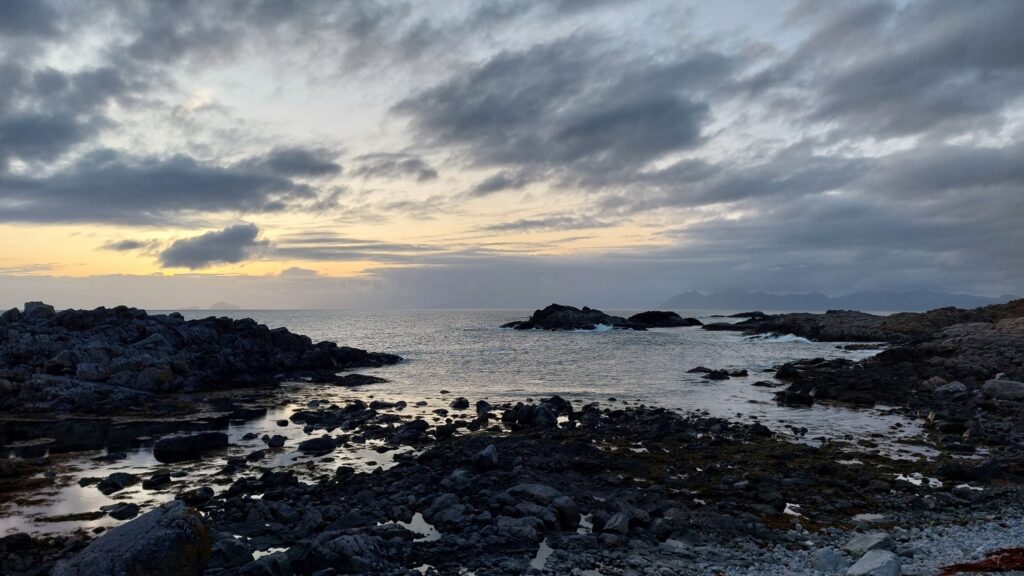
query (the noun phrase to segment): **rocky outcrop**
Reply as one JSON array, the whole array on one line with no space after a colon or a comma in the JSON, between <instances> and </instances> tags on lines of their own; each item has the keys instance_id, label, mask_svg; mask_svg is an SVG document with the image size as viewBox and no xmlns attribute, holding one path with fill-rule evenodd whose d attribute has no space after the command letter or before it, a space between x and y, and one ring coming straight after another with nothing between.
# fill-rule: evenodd
<instances>
[{"instance_id":1,"label":"rocky outcrop","mask_svg":"<svg viewBox=\"0 0 1024 576\"><path fill-rule=\"evenodd\" d=\"M887 316L881 316L858 311L840 310L830 310L823 314L803 313L752 316L746 320L734 323L714 323L703 326L705 330L740 331L747 335L776 334L792 334L812 340L828 342L872 342L905 343L929 337L950 326L967 323L990 323L1003 319L1024 315L1024 299L1008 303L967 310L950 307L937 309L921 313L900 313Z\"/></svg>"},{"instance_id":2,"label":"rocky outcrop","mask_svg":"<svg viewBox=\"0 0 1024 576\"><path fill-rule=\"evenodd\" d=\"M701 326L702 324L697 318L684 318L675 312L667 311L649 311L636 314L628 318L629 322L649 328L661 327L663 328L672 327L678 327Z\"/></svg>"},{"instance_id":3,"label":"rocky outcrop","mask_svg":"<svg viewBox=\"0 0 1024 576\"><path fill-rule=\"evenodd\" d=\"M553 330L594 330L600 325L621 329L645 329L622 317L609 315L599 310L589 308L585 306L581 309L570 306L551 304L545 308L534 312L530 319L523 321L517 321L506 323L501 327L522 330L536 329Z\"/></svg>"},{"instance_id":4,"label":"rocky outcrop","mask_svg":"<svg viewBox=\"0 0 1024 576\"><path fill-rule=\"evenodd\" d=\"M187 508L184 503L175 501L163 505L126 524L111 529L74 557L57 564L52 576L87 576L105 574L126 576L201 575L211 555L211 535L206 523L199 514Z\"/></svg>"},{"instance_id":5,"label":"rocky outcrop","mask_svg":"<svg viewBox=\"0 0 1024 576\"><path fill-rule=\"evenodd\" d=\"M672 311L650 311L639 313L628 318L610 315L599 310L590 308L585 306L581 309L570 306L551 304L545 308L534 312L529 320L505 323L502 328L512 328L520 330L538 329L549 330L593 330L603 326L619 329L646 330L647 328L664 327L699 326L701 322L694 318L684 318Z\"/></svg>"},{"instance_id":6,"label":"rocky outcrop","mask_svg":"<svg viewBox=\"0 0 1024 576\"><path fill-rule=\"evenodd\" d=\"M283 328L271 329L250 319L210 318L186 321L180 314L151 315L142 310L125 307L54 311L52 306L29 302L24 312L14 309L0 315L0 405L0 410L75 412L101 413L155 403L157 396L172 392L191 392L276 383L282 376L329 374L356 367L376 367L400 361L398 356L345 347L329 342L313 343L308 337L292 333Z\"/></svg>"}]
</instances>

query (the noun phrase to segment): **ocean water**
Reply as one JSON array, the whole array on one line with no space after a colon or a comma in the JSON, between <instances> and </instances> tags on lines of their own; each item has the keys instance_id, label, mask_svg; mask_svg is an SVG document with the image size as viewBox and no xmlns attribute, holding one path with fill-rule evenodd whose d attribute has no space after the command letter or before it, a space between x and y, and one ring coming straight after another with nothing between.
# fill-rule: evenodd
<instances>
[{"instance_id":1,"label":"ocean water","mask_svg":"<svg viewBox=\"0 0 1024 576\"><path fill-rule=\"evenodd\" d=\"M218 474L228 456L242 456L265 447L259 439L244 440L245 433L286 435L285 449L269 451L258 467L286 467L307 478L331 473L342 463L366 471L392 465L394 453L409 450L370 442L321 457L305 456L294 449L306 436L299 425L278 426L311 400L339 404L356 399L406 400L410 405L399 414L441 422L432 410L446 407L457 396L496 403L539 399L557 393L578 405L595 401L607 406L654 405L685 411L700 411L745 422L758 421L796 441L815 442L819 436L851 444L867 438L893 456L915 458L927 453L907 442L920 433L920 426L882 408L859 410L837 407L786 408L774 404L771 389L751 386L757 380L770 379L773 366L796 359L818 357L864 358L872 351L842 351L836 343L813 343L797 337L747 338L736 333L703 331L698 327L655 329L645 332L610 330L564 332L520 331L499 328L500 324L529 316L528 310L436 311L242 311L182 311L187 319L216 315L253 318L272 327L282 326L312 338L370 350L397 353L406 360L395 366L358 371L387 378L389 382L354 388L288 382L277 394L278 401L262 419L230 422L226 429L232 445L228 451L203 460L164 466L151 455L154 438L142 436L128 446L116 446L128 456L115 462L96 462L107 450L72 453L50 452L57 481L53 487L0 506L0 534L17 531L58 532L118 525L112 518L54 521L57 516L95 511L114 502L136 502L146 511L187 488L211 484L218 491L226 485ZM145 491L138 485L105 497L93 486L78 486L78 479L126 471L144 478L156 471L185 473L168 490ZM749 377L710 382L686 371L697 366L719 369L747 369ZM705 313L679 312L706 322L724 320ZM807 435L793 435L793 428L807 428ZM633 311L611 311L625 316Z\"/></svg>"}]
</instances>

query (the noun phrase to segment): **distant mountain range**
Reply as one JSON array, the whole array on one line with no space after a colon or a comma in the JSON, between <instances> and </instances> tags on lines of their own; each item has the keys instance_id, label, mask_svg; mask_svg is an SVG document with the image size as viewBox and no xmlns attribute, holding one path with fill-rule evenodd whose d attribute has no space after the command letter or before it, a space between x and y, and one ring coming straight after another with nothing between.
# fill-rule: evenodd
<instances>
[{"instance_id":1,"label":"distant mountain range","mask_svg":"<svg viewBox=\"0 0 1024 576\"><path fill-rule=\"evenodd\" d=\"M775 294L742 290L729 290L707 294L695 291L678 294L663 303L662 307L675 310L720 310L743 311L761 310L784 311L822 311L830 309L849 309L867 311L924 311L947 306L955 306L961 308L972 308L1006 302L1016 297L1010 295L993 298L964 294L953 294L921 290L908 292L886 291L860 291L837 297L832 297L819 293L793 294Z\"/></svg>"}]
</instances>

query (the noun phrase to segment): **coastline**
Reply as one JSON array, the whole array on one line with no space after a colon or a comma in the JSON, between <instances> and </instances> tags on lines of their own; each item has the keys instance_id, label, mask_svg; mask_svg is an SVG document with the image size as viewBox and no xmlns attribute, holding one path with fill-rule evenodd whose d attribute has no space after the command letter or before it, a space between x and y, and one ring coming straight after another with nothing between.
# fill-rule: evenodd
<instances>
[{"instance_id":1,"label":"coastline","mask_svg":"<svg viewBox=\"0 0 1024 576\"><path fill-rule=\"evenodd\" d=\"M297 427L308 440L331 438L300 451L290 438L281 449L256 435L228 446L201 453L196 465L209 461L223 463L221 470L186 481L173 480L170 489L197 511L211 536L205 572L227 574L289 569L298 574L342 566L342 571L407 574L410 568L429 564L441 573L518 573L529 569L539 549L551 550L543 568L553 574L596 569L697 574L714 569L733 574L772 562L780 569L811 566L816 550L839 548L858 530L891 532L895 559L909 568L928 564L905 547L928 549L928 524L983 523L1013 516L1005 503L1019 500L1020 460L1004 447L979 444L983 458L966 459L936 441L941 456L928 461L892 460L873 451L871 445L801 445L759 424L666 411L622 400L568 410L562 401L505 403L473 409L475 398L457 408L437 406L456 401L449 396L399 402L377 397L325 405L303 393L299 383L275 387L231 388L188 395L215 409L194 423L193 431L228 427L300 400L306 409L293 409L282 429ZM95 535L77 534L0 541L0 564L17 573L10 554L46 566L71 557ZM323 470L316 460L362 445L372 454L350 469ZM396 522L419 526L416 513L442 536L428 542ZM579 520L552 502L564 495L592 526L580 533ZM247 512L270 501L267 519L277 523L269 532ZM549 498L515 490L521 484L549 486L560 493ZM317 556L319 548L338 551L339 540L349 544L345 558ZM917 486L915 473L942 481L942 487ZM884 521L855 520L859 514L885 514ZM156 429L127 436L159 436L170 431ZM295 454L287 465L275 464L281 456ZM985 467L986 457L997 458L998 468ZM850 500L845 506L831 502L841 495ZM347 510L329 506L348 501ZM954 471L949 462L967 462ZM834 464L859 459L861 465ZM839 553L852 563L854 554Z\"/></svg>"}]
</instances>

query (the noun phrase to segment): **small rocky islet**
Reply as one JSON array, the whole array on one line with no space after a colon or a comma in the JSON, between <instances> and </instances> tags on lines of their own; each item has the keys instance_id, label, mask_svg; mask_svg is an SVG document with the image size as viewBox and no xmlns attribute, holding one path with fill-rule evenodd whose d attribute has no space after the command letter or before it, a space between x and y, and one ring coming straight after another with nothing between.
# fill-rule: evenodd
<instances>
[{"instance_id":1,"label":"small rocky islet","mask_svg":"<svg viewBox=\"0 0 1024 576\"><path fill-rule=\"evenodd\" d=\"M125 522L98 535L81 532L42 536L14 533L0 538L0 571L6 574L404 574L766 574L931 575L957 563L964 573L1021 556L1005 549L1024 544L1021 480L1024 475L1024 361L1024 300L995 308L906 316L875 326L892 346L862 361L807 360L777 367L771 381L787 387L777 394L779 403L881 405L923 420L934 457L915 461L890 458L871 448L871 442L794 442L763 425L612 401L578 406L557 396L507 405L456 397L433 424L402 401L311 403L280 424L303 427L307 438L292 448L313 457L373 443L390 463L372 470L276 468L264 465L264 451L280 449L284 437L251 438L268 447L243 458L222 456L227 437L201 429L156 440L163 458L171 462L224 461L215 483L178 492L173 500L141 511L130 503L102 512L123 517ZM312 343L295 335L277 336L294 346L278 356L269 330L252 322L217 319L191 322L122 308L91 312L109 323L68 321L89 313L32 309L0 319L0 345L7 412L23 404L39 418L89 412L89 405L74 401L74 387L121 387L109 379L91 381L78 371L90 338L66 333L94 329L109 340L112 377L151 330L177 326L178 338L130 366L136 377L118 376L130 394L141 393L172 408L141 402L132 409L162 413L195 409L194 391L262 394L286 376L328 382L344 379L343 370L396 363L398 357ZM820 315L752 315L743 332L777 334L782 326L808 326L803 337L840 342L869 341L863 317L832 313ZM587 324L617 326L598 311L586 308L535 313L530 328L583 330ZM156 478L110 477L96 480L97 489L117 491L136 484L167 488L177 481L169 475ZM140 385L139 373L171 356L182 359L160 390ZM0 477L37 476L46 462L0 460ZM235 378L221 379L232 357L255 362ZM23 342L42 334L50 347L28 356ZM98 410L111 410L124 398L109 392ZM65 349L77 350L71 361L50 362ZM0 498L14 498L16 484L8 483ZM65 382L45 393L24 390L48 390L49 377ZM729 373L698 366L697 374ZM838 338L843 329L864 338ZM641 326L633 316L619 327Z\"/></svg>"}]
</instances>

